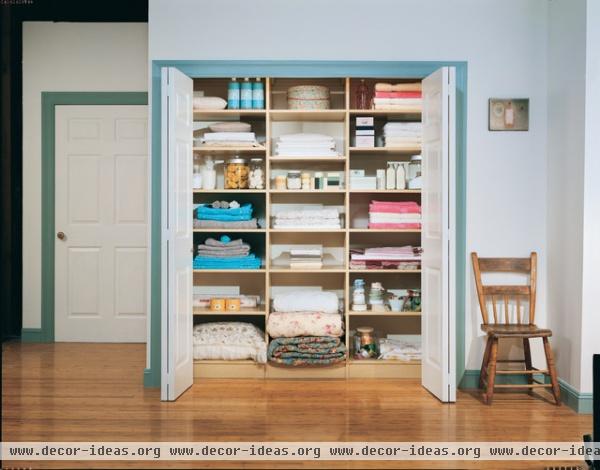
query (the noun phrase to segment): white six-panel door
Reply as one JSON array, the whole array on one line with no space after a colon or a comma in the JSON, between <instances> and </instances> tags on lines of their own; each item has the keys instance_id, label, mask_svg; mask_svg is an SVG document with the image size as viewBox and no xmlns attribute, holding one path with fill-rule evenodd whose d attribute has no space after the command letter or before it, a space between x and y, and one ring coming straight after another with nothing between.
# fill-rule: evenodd
<instances>
[{"instance_id":1,"label":"white six-panel door","mask_svg":"<svg viewBox=\"0 0 600 470\"><path fill-rule=\"evenodd\" d=\"M147 106L56 106L55 167L55 340L85 342L146 342L147 284L147 196L148 192L147 171Z\"/></svg>"},{"instance_id":2,"label":"white six-panel door","mask_svg":"<svg viewBox=\"0 0 600 470\"><path fill-rule=\"evenodd\" d=\"M193 282L192 259L193 231L192 226L193 208L192 204L193 132L193 80L174 68L163 68L162 73L162 216L162 290L161 341L161 400L174 400L193 384L193 361L192 338L193 319L192 304L192 286Z\"/></svg>"},{"instance_id":3,"label":"white six-panel door","mask_svg":"<svg viewBox=\"0 0 600 470\"><path fill-rule=\"evenodd\" d=\"M451 402L456 400L455 321L454 248L455 241L454 232L455 208L454 188L455 172L455 69L450 67L443 67L423 80L423 137L422 244L423 251L422 264L422 385L443 402Z\"/></svg>"}]
</instances>

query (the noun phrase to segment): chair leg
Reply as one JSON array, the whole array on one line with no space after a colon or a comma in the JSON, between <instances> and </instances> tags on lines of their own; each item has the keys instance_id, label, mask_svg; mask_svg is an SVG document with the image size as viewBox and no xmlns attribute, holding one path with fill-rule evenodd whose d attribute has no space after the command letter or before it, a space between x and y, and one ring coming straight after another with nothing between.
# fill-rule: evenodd
<instances>
[{"instance_id":1,"label":"chair leg","mask_svg":"<svg viewBox=\"0 0 600 470\"><path fill-rule=\"evenodd\" d=\"M481 370L480 368L479 389L483 389L485 382L486 377L487 379L487 371L489 360L491 346L492 340L490 336L487 336L485 349L482 361Z\"/></svg>"},{"instance_id":2,"label":"chair leg","mask_svg":"<svg viewBox=\"0 0 600 470\"><path fill-rule=\"evenodd\" d=\"M498 343L498 338L495 337L491 339L490 354L488 367L487 382L487 390L484 396L484 400L487 405L491 404L493 399L495 378L496 374L497 357Z\"/></svg>"},{"instance_id":3,"label":"chair leg","mask_svg":"<svg viewBox=\"0 0 600 470\"><path fill-rule=\"evenodd\" d=\"M529 338L523 338L523 346L525 365L525 370L532 371L532 365L530 345ZM527 374L528 384L533 384L534 382L533 374ZM533 388L531 388L527 391L531 394L533 393Z\"/></svg>"},{"instance_id":4,"label":"chair leg","mask_svg":"<svg viewBox=\"0 0 600 470\"><path fill-rule=\"evenodd\" d=\"M549 343L548 337L543 337L543 344L547 362L547 366L550 374L553 395L557 406L561 406L560 395L560 388L558 382L552 349Z\"/></svg>"}]
</instances>

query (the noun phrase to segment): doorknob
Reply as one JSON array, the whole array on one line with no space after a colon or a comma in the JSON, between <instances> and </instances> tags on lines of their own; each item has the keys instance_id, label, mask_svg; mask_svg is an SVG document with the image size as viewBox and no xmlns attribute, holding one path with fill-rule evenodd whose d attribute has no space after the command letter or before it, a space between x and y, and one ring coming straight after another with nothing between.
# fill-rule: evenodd
<instances>
[{"instance_id":1,"label":"doorknob","mask_svg":"<svg viewBox=\"0 0 600 470\"><path fill-rule=\"evenodd\" d=\"M61 240L64 240L66 237L64 233L65 232L59 231L57 234L57 238Z\"/></svg>"}]
</instances>

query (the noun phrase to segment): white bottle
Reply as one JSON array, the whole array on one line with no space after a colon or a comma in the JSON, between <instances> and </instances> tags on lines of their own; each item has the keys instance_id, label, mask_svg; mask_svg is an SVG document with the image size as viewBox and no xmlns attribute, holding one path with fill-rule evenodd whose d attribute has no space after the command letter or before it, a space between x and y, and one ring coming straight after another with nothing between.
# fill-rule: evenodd
<instances>
[{"instance_id":1,"label":"white bottle","mask_svg":"<svg viewBox=\"0 0 600 470\"><path fill-rule=\"evenodd\" d=\"M194 156L193 175L193 189L202 189L202 167L199 160L198 156Z\"/></svg>"},{"instance_id":2,"label":"white bottle","mask_svg":"<svg viewBox=\"0 0 600 470\"><path fill-rule=\"evenodd\" d=\"M390 190L395 189L396 185L396 172L391 162L388 162L388 166L386 172L386 189Z\"/></svg>"},{"instance_id":3,"label":"white bottle","mask_svg":"<svg viewBox=\"0 0 600 470\"><path fill-rule=\"evenodd\" d=\"M385 174L386 176L386 170L384 169L377 169L376 172L376 189L381 190L387 189L386 188L386 179Z\"/></svg>"},{"instance_id":4,"label":"white bottle","mask_svg":"<svg viewBox=\"0 0 600 470\"><path fill-rule=\"evenodd\" d=\"M201 174L203 186L203 189L210 190L215 189L216 185L216 171L214 167L215 163L210 156L206 156L204 167Z\"/></svg>"},{"instance_id":5,"label":"white bottle","mask_svg":"<svg viewBox=\"0 0 600 470\"><path fill-rule=\"evenodd\" d=\"M405 167L404 163L399 163L396 170L396 189L401 190L405 189L406 187L406 174Z\"/></svg>"}]
</instances>

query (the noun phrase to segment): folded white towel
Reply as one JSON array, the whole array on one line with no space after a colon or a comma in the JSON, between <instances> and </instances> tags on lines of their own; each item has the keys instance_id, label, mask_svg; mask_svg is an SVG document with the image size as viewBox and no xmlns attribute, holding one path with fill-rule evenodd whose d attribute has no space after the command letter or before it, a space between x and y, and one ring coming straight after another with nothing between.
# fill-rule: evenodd
<instances>
[{"instance_id":1,"label":"folded white towel","mask_svg":"<svg viewBox=\"0 0 600 470\"><path fill-rule=\"evenodd\" d=\"M277 212L274 216L277 219L308 219L312 218L333 219L339 219L339 212L337 208L329 208L325 209L315 209L286 210Z\"/></svg>"},{"instance_id":2,"label":"folded white towel","mask_svg":"<svg viewBox=\"0 0 600 470\"><path fill-rule=\"evenodd\" d=\"M275 295L273 301L273 309L277 312L310 312L337 313L339 310L339 301L337 295L333 292L313 290L291 292Z\"/></svg>"},{"instance_id":3,"label":"folded white towel","mask_svg":"<svg viewBox=\"0 0 600 470\"><path fill-rule=\"evenodd\" d=\"M255 133L253 132L217 132L213 133L205 133L201 139L206 142L213 141L243 141L252 142L256 140Z\"/></svg>"},{"instance_id":4,"label":"folded white towel","mask_svg":"<svg viewBox=\"0 0 600 470\"><path fill-rule=\"evenodd\" d=\"M405 214L383 213L369 213L369 221L372 223L421 223L421 218L420 214Z\"/></svg>"},{"instance_id":5,"label":"folded white towel","mask_svg":"<svg viewBox=\"0 0 600 470\"><path fill-rule=\"evenodd\" d=\"M386 123L383 127L384 130L405 129L422 129L422 122L417 122L391 121Z\"/></svg>"},{"instance_id":6,"label":"folded white towel","mask_svg":"<svg viewBox=\"0 0 600 470\"><path fill-rule=\"evenodd\" d=\"M292 134L282 135L278 138L280 142L295 142L299 143L312 142L326 142L333 141L332 137L327 135L312 133L298 133L296 134Z\"/></svg>"}]
</instances>

